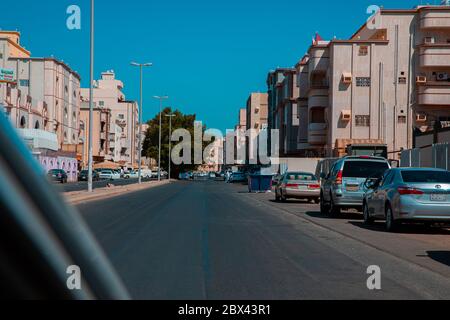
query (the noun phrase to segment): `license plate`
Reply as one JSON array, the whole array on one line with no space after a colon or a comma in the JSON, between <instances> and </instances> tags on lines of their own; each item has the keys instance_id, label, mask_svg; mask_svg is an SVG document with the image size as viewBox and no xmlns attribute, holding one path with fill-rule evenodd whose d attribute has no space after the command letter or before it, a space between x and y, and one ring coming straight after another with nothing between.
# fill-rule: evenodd
<instances>
[{"instance_id":1,"label":"license plate","mask_svg":"<svg viewBox=\"0 0 450 320\"><path fill-rule=\"evenodd\" d=\"M351 192L358 191L359 189L359 185L347 185L346 190Z\"/></svg>"},{"instance_id":2,"label":"license plate","mask_svg":"<svg viewBox=\"0 0 450 320\"><path fill-rule=\"evenodd\" d=\"M431 197L431 201L441 202L446 201L447 198L446 195L436 194L432 194Z\"/></svg>"}]
</instances>

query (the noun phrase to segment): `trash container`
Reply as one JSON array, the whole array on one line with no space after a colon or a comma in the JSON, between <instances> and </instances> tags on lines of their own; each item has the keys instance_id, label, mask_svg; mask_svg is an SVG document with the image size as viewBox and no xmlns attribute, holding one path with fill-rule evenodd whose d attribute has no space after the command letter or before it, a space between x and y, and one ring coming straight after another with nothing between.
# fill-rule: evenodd
<instances>
[{"instance_id":1,"label":"trash container","mask_svg":"<svg viewBox=\"0 0 450 320\"><path fill-rule=\"evenodd\" d=\"M259 193L272 191L271 190L272 175L251 174L250 176L249 174L248 182L249 192L254 192Z\"/></svg>"}]
</instances>

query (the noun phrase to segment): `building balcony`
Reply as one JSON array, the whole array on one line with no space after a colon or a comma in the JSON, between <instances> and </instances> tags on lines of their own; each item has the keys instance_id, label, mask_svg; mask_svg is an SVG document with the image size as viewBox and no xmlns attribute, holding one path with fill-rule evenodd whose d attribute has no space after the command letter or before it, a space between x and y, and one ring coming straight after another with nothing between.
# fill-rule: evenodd
<instances>
[{"instance_id":1,"label":"building balcony","mask_svg":"<svg viewBox=\"0 0 450 320\"><path fill-rule=\"evenodd\" d=\"M308 95L308 106L309 108L320 107L328 107L329 101L328 97L329 93L329 90L327 86L317 86L319 87L314 87L309 90Z\"/></svg>"},{"instance_id":2,"label":"building balcony","mask_svg":"<svg viewBox=\"0 0 450 320\"><path fill-rule=\"evenodd\" d=\"M102 131L104 132L100 132L100 139L103 140L107 140L107 136L106 132Z\"/></svg>"},{"instance_id":3,"label":"building balcony","mask_svg":"<svg viewBox=\"0 0 450 320\"><path fill-rule=\"evenodd\" d=\"M449 10L434 8L425 8L421 10L420 17L420 25L422 29L437 29L450 28L450 12Z\"/></svg>"},{"instance_id":4,"label":"building balcony","mask_svg":"<svg viewBox=\"0 0 450 320\"><path fill-rule=\"evenodd\" d=\"M329 49L327 48L313 48L311 51L309 60L308 65L308 70L310 74L316 72L325 72L328 70L329 66Z\"/></svg>"},{"instance_id":5,"label":"building balcony","mask_svg":"<svg viewBox=\"0 0 450 320\"><path fill-rule=\"evenodd\" d=\"M117 119L116 122L116 124L122 127L125 127L127 125L127 121L123 119Z\"/></svg>"},{"instance_id":6,"label":"building balcony","mask_svg":"<svg viewBox=\"0 0 450 320\"><path fill-rule=\"evenodd\" d=\"M418 103L422 105L434 105L432 106L441 105L449 105L450 89L450 82L427 82L426 85L418 86Z\"/></svg>"},{"instance_id":7,"label":"building balcony","mask_svg":"<svg viewBox=\"0 0 450 320\"><path fill-rule=\"evenodd\" d=\"M450 43L438 43L436 44L428 44L420 46L420 67L450 67Z\"/></svg>"},{"instance_id":8,"label":"building balcony","mask_svg":"<svg viewBox=\"0 0 450 320\"><path fill-rule=\"evenodd\" d=\"M308 129L308 143L311 145L322 145L326 144L327 140L328 131L328 127L326 123L310 123Z\"/></svg>"},{"instance_id":9,"label":"building balcony","mask_svg":"<svg viewBox=\"0 0 450 320\"><path fill-rule=\"evenodd\" d=\"M54 151L58 151L59 149L58 139L56 134L41 130L33 129L18 129L19 134L24 140L31 149L45 149Z\"/></svg>"}]
</instances>

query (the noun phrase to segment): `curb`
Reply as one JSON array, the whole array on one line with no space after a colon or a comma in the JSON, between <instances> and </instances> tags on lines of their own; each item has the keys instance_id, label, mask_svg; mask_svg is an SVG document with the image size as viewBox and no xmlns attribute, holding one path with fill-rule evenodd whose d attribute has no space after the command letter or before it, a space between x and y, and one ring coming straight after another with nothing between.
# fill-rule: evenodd
<instances>
[{"instance_id":1,"label":"curb","mask_svg":"<svg viewBox=\"0 0 450 320\"><path fill-rule=\"evenodd\" d=\"M137 184L133 185L119 186L112 188L103 188L97 189L93 192L99 192L97 193L90 194L85 191L66 194L63 195L67 202L72 205L75 205L83 203L87 203L93 201L111 198L122 195L130 194L131 193L145 190L165 185L171 183L168 179L167 181L157 182L150 182L144 183L140 185Z\"/></svg>"}]
</instances>

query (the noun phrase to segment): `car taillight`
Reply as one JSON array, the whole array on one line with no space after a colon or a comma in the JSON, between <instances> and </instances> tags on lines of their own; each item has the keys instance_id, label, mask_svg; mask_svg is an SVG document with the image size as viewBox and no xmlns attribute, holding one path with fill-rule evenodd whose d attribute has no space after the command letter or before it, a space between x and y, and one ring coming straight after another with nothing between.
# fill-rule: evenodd
<instances>
[{"instance_id":1,"label":"car taillight","mask_svg":"<svg viewBox=\"0 0 450 320\"><path fill-rule=\"evenodd\" d=\"M336 180L336 184L338 185L342 185L343 181L343 172L344 171L340 170L337 175Z\"/></svg>"},{"instance_id":2,"label":"car taillight","mask_svg":"<svg viewBox=\"0 0 450 320\"><path fill-rule=\"evenodd\" d=\"M312 185L308 185L308 189L320 189L320 184L310 184Z\"/></svg>"},{"instance_id":3,"label":"car taillight","mask_svg":"<svg viewBox=\"0 0 450 320\"><path fill-rule=\"evenodd\" d=\"M399 187L398 190L399 194L402 195L422 195L425 193L421 190L416 188L404 187Z\"/></svg>"},{"instance_id":4,"label":"car taillight","mask_svg":"<svg viewBox=\"0 0 450 320\"><path fill-rule=\"evenodd\" d=\"M294 188L298 187L298 184L287 184L286 187L289 188Z\"/></svg>"}]
</instances>

